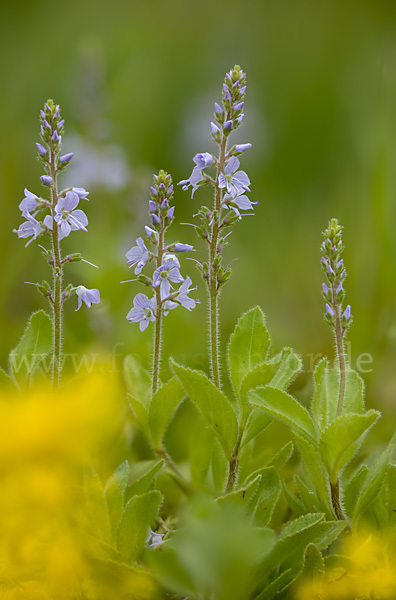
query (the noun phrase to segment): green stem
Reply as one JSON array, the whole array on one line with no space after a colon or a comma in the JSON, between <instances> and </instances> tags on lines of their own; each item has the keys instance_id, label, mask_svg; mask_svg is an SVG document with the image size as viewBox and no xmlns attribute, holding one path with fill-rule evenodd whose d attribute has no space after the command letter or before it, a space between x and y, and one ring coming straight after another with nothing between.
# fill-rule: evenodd
<instances>
[{"instance_id":1,"label":"green stem","mask_svg":"<svg viewBox=\"0 0 396 600\"><path fill-rule=\"evenodd\" d=\"M57 225L55 221L55 209L58 201L57 180L57 172L55 162L55 153L51 150L50 163L50 168L52 180L51 189L51 211L53 224L52 231L52 247L53 289L53 366L52 377L54 389L58 387L60 382L62 365L62 322L63 318L62 309L62 298L61 300L62 288L63 270Z\"/></svg>"},{"instance_id":2,"label":"green stem","mask_svg":"<svg viewBox=\"0 0 396 600\"><path fill-rule=\"evenodd\" d=\"M243 418L239 427L239 431L238 436L229 465L229 472L225 492L226 493L232 492L238 479L239 459L239 452L246 423L246 419Z\"/></svg>"},{"instance_id":3,"label":"green stem","mask_svg":"<svg viewBox=\"0 0 396 600\"><path fill-rule=\"evenodd\" d=\"M334 332L335 336L337 355L339 365L340 377L339 391L336 416L339 417L342 413L345 393L346 377L346 366L345 351L343 339L343 330L341 322L340 307L336 299L336 294L335 285L333 285L333 307L335 318Z\"/></svg>"},{"instance_id":4,"label":"green stem","mask_svg":"<svg viewBox=\"0 0 396 600\"><path fill-rule=\"evenodd\" d=\"M152 395L154 395L158 388L158 387L161 353L161 343L162 321L162 303L160 291L160 286L155 287L156 301L155 327L154 338L153 363L152 388ZM161 217L161 225L158 242L158 251L156 260L157 264L157 268L161 266L164 249L164 237L165 225Z\"/></svg>"},{"instance_id":5,"label":"green stem","mask_svg":"<svg viewBox=\"0 0 396 600\"><path fill-rule=\"evenodd\" d=\"M213 383L220 388L221 386L219 356L219 329L218 306L219 289L217 283L217 275L218 265L215 264L215 259L218 253L218 238L220 229L221 203L221 189L218 184L219 174L224 171L227 138L223 135L220 145L220 150L215 187L215 194L214 211L216 216L213 221L209 249L209 278L208 282L209 298L210 333L209 336L211 367Z\"/></svg>"},{"instance_id":6,"label":"green stem","mask_svg":"<svg viewBox=\"0 0 396 600\"><path fill-rule=\"evenodd\" d=\"M340 520L345 520L345 517L342 510L340 502L339 489L339 479L337 479L336 483L333 484L330 480L330 482L331 496L333 508L337 519Z\"/></svg>"}]
</instances>

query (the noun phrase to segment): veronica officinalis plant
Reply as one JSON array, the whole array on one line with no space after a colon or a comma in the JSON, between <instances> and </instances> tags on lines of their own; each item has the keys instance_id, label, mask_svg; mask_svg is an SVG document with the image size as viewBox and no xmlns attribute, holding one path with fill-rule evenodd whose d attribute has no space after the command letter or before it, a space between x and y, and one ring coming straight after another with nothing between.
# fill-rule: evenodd
<instances>
[{"instance_id":1,"label":"veronica officinalis plant","mask_svg":"<svg viewBox=\"0 0 396 600\"><path fill-rule=\"evenodd\" d=\"M78 252L62 257L60 242L73 231L87 231L88 220L86 214L78 207L80 199L87 199L88 193L84 188L71 187L58 192L58 175L65 170L73 157L73 153L61 155L61 147L64 124L60 114L60 108L52 100L48 100L40 112L40 142L36 144L39 158L43 165L45 172L40 179L48 194L48 199L37 196L25 188L25 196L19 206L22 216L25 220L15 232L19 238L30 238L26 244L27 247L33 240L45 235L51 237L51 250L43 249L51 267L53 278L52 287L45 281L41 284L34 284L48 300L52 309L53 321L53 345L52 378L56 387L60 381L62 366L63 303L75 292L78 299L78 310L83 302L89 307L100 302L100 295L97 289L89 290L81 285L74 287L70 284L63 289L63 276L65 264L82 260L87 263Z\"/></svg>"},{"instance_id":2,"label":"veronica officinalis plant","mask_svg":"<svg viewBox=\"0 0 396 600\"><path fill-rule=\"evenodd\" d=\"M184 191L191 187L193 196L198 187L205 185L212 185L214 192L214 201L212 210L204 206L199 211L202 225L195 227L198 234L208 245L208 262L198 265L206 282L209 299L209 342L212 378L216 386L220 387L218 298L223 285L231 276L231 268L223 268L221 254L227 237L231 232L225 233L237 220L241 219L241 210L252 210L253 204L246 195L249 190L250 180L246 173L240 170L237 156L251 147L250 143L235 145L229 148L229 136L240 127L244 116L243 111L246 86L246 76L240 66L236 66L226 74L223 86L222 106L215 102L215 122L211 122L211 137L218 147L217 157L207 152L196 154L193 160L195 165L190 178L179 182ZM212 167L216 170L213 178L205 171Z\"/></svg>"},{"instance_id":3,"label":"veronica officinalis plant","mask_svg":"<svg viewBox=\"0 0 396 600\"><path fill-rule=\"evenodd\" d=\"M145 227L146 239L149 249L142 237L137 238L136 245L126 253L127 263L130 267L135 267L134 271L139 281L152 290L153 295L149 298L146 294L140 293L136 295L133 301L134 305L127 315L128 321L138 323L141 331L145 330L151 322L155 323L152 378L152 395L156 393L158 387L161 356L161 340L162 318L178 306L183 306L189 310L193 309L198 301L191 298L187 295L196 288L191 288L192 281L188 275L185 279L180 272L180 262L175 254L192 251L193 247L188 244L178 243L166 243L165 234L172 221L174 214L174 206L171 206L174 194L171 176L162 170L154 177L149 203L150 225ZM151 278L141 273L146 264L152 261L155 265L155 269ZM175 284L179 286L176 290Z\"/></svg>"}]
</instances>

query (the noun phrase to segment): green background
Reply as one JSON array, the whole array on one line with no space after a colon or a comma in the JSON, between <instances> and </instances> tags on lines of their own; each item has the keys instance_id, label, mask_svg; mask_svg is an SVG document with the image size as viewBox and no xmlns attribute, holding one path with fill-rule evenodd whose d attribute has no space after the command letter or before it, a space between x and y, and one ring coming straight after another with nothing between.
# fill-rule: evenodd
<instances>
[{"instance_id":1,"label":"green background","mask_svg":"<svg viewBox=\"0 0 396 600\"><path fill-rule=\"evenodd\" d=\"M350 330L352 367L362 352L372 355L372 372L367 373L368 403L393 414L395 403L396 379L396 282L395 204L396 200L396 3L392 1L298 0L248 0L242 3L176 0L44 2L2 3L0 22L0 122L2 142L0 146L0 332L0 363L5 368L8 351L16 345L30 311L47 306L34 288L23 283L51 277L35 241L27 249L11 230L20 226L19 204L25 187L37 194L46 193L40 184L41 166L36 157L40 108L49 96L60 104L65 122L64 151L76 153L63 183L89 188L91 201L84 205L89 219L89 234L78 232L66 239L63 252L83 251L85 258L101 266L99 271L83 263L70 265L66 271L66 281L101 289L101 307L75 312L75 298L65 305L65 353L136 353L149 365L151 337L124 319L138 290L145 292L137 283L119 284L134 275L125 265L124 255L147 224L147 203L152 174L162 168L171 173L175 182L190 176L194 153L216 150L209 137L214 101L220 101L223 76L236 63L244 67L248 80L244 125L233 140L254 145L240 160L251 179L251 199L259 201L255 217L249 216L236 225L225 253L226 261L239 257L233 264L233 275L220 300L223 347L239 314L255 304L262 305L276 347L291 345L303 357L306 369L295 383L295 390L303 400L309 392L311 355L332 353L331 332L324 324L319 245L329 218L337 217L344 226L347 303L351 304L355 322ZM165 319L164 354L195 367L207 368L205 289L193 264L183 261L182 273L192 276L202 303L193 313L178 308ZM199 206L211 202L209 190L199 190L194 197L178 188L175 198L177 222L191 221ZM196 245L195 258L204 260L206 250L189 227L177 225L170 232L172 239Z\"/></svg>"}]
</instances>

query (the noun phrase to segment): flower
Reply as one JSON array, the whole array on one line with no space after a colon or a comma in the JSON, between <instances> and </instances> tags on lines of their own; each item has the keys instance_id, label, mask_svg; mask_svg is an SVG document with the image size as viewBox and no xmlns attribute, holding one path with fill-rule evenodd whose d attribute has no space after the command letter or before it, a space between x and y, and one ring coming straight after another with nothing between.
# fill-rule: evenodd
<instances>
[{"instance_id":1,"label":"flower","mask_svg":"<svg viewBox=\"0 0 396 600\"><path fill-rule=\"evenodd\" d=\"M334 318L334 311L332 307L327 303L326 304L326 315L328 315L332 318Z\"/></svg>"},{"instance_id":2,"label":"flower","mask_svg":"<svg viewBox=\"0 0 396 600\"><path fill-rule=\"evenodd\" d=\"M188 275L180 287L177 299L180 303L183 306L189 310L191 310L195 307L198 300L195 300L188 297L189 293L198 287L190 288L192 281Z\"/></svg>"},{"instance_id":3,"label":"flower","mask_svg":"<svg viewBox=\"0 0 396 600\"><path fill-rule=\"evenodd\" d=\"M180 181L177 185L182 185L182 188L185 192L191 184L192 188L192 198L199 185L203 179L202 170L212 165L214 161L213 157L210 153L206 152L204 153L199 153L194 156L193 160L196 164L189 179Z\"/></svg>"},{"instance_id":4,"label":"flower","mask_svg":"<svg viewBox=\"0 0 396 600\"><path fill-rule=\"evenodd\" d=\"M18 238L26 238L32 236L30 240L25 244L26 248L32 241L38 237L42 230L42 226L40 222L39 222L31 215L28 213L23 215L28 220L21 224L18 230L14 229L13 228L13 232L17 233Z\"/></svg>"},{"instance_id":5,"label":"flower","mask_svg":"<svg viewBox=\"0 0 396 600\"><path fill-rule=\"evenodd\" d=\"M88 289L80 284L75 290L78 297L78 305L76 311L81 307L83 300L89 309L92 304L98 304L100 301L100 294L98 289Z\"/></svg>"},{"instance_id":6,"label":"flower","mask_svg":"<svg viewBox=\"0 0 396 600\"><path fill-rule=\"evenodd\" d=\"M160 534L149 529L145 544L147 548L153 548L159 544L162 543L162 538L163 538L165 534Z\"/></svg>"},{"instance_id":7,"label":"flower","mask_svg":"<svg viewBox=\"0 0 396 600\"><path fill-rule=\"evenodd\" d=\"M77 194L80 199L85 199L89 200L87 197L89 193L83 188L74 187L73 186L72 191Z\"/></svg>"},{"instance_id":8,"label":"flower","mask_svg":"<svg viewBox=\"0 0 396 600\"><path fill-rule=\"evenodd\" d=\"M228 193L234 198L242 194L246 191L250 191L249 187L250 181L247 175L244 171L237 171L240 164L239 160L233 155L229 160L224 170L224 174L220 172L219 179L219 188L226 188Z\"/></svg>"},{"instance_id":9,"label":"flower","mask_svg":"<svg viewBox=\"0 0 396 600\"><path fill-rule=\"evenodd\" d=\"M350 320L351 316L351 307L349 304L342 315L342 317L348 322Z\"/></svg>"},{"instance_id":10,"label":"flower","mask_svg":"<svg viewBox=\"0 0 396 600\"><path fill-rule=\"evenodd\" d=\"M29 213L36 208L39 204L39 198L34 194L25 188L24 190L25 196L19 205L19 209L21 210L23 217L28 218Z\"/></svg>"},{"instance_id":11,"label":"flower","mask_svg":"<svg viewBox=\"0 0 396 600\"><path fill-rule=\"evenodd\" d=\"M179 260L173 254L165 254L163 264L154 271L153 278L153 286L156 287L160 285L160 293L161 301L168 297L172 287L170 282L177 283L182 283L184 280L179 271L180 265Z\"/></svg>"},{"instance_id":12,"label":"flower","mask_svg":"<svg viewBox=\"0 0 396 600\"><path fill-rule=\"evenodd\" d=\"M127 263L128 265L132 266L136 264L135 274L140 274L147 261L149 257L149 254L147 249L142 238L140 236L136 241L138 245L133 247L126 253Z\"/></svg>"},{"instance_id":13,"label":"flower","mask_svg":"<svg viewBox=\"0 0 396 600\"><path fill-rule=\"evenodd\" d=\"M258 204L258 202L251 202L249 198L245 195L241 195L234 198L228 195L224 200L224 204L229 206L237 215L241 220L241 216L238 209L243 210L252 210L254 204ZM232 205L235 204L238 208Z\"/></svg>"},{"instance_id":14,"label":"flower","mask_svg":"<svg viewBox=\"0 0 396 600\"><path fill-rule=\"evenodd\" d=\"M69 153L60 157L59 162L62 164L68 163L72 159L74 154L73 153Z\"/></svg>"},{"instance_id":15,"label":"flower","mask_svg":"<svg viewBox=\"0 0 396 600\"><path fill-rule=\"evenodd\" d=\"M193 160L199 169L201 170L208 167L213 164L214 158L213 160L213 156L210 153L206 152L204 153L199 153L194 156Z\"/></svg>"},{"instance_id":16,"label":"flower","mask_svg":"<svg viewBox=\"0 0 396 600\"><path fill-rule=\"evenodd\" d=\"M176 252L188 252L193 250L194 249L192 245L181 243L176 243L173 249Z\"/></svg>"},{"instance_id":17,"label":"flower","mask_svg":"<svg viewBox=\"0 0 396 600\"><path fill-rule=\"evenodd\" d=\"M44 156L47 154L47 150L42 144L38 143L37 143L36 144L37 149L40 154L40 155Z\"/></svg>"},{"instance_id":18,"label":"flower","mask_svg":"<svg viewBox=\"0 0 396 600\"><path fill-rule=\"evenodd\" d=\"M183 192L184 191L186 191L189 187L191 184L192 188L192 192L191 196L192 198L195 192L202 180L202 172L201 170L197 165L193 170L191 175L189 179L178 182L178 185L182 185Z\"/></svg>"},{"instance_id":19,"label":"flower","mask_svg":"<svg viewBox=\"0 0 396 600\"><path fill-rule=\"evenodd\" d=\"M140 331L144 331L147 327L150 321L155 321L155 317L154 313L156 305L155 297L149 299L146 295L142 293L138 293L135 297L133 302L134 306L129 312L127 316L127 320L131 322L139 322Z\"/></svg>"},{"instance_id":20,"label":"flower","mask_svg":"<svg viewBox=\"0 0 396 600\"><path fill-rule=\"evenodd\" d=\"M51 185L52 181L52 177L47 175L42 175L40 178L40 179L44 185Z\"/></svg>"},{"instance_id":21,"label":"flower","mask_svg":"<svg viewBox=\"0 0 396 600\"><path fill-rule=\"evenodd\" d=\"M84 212L80 209L74 210L78 204L79 200L79 196L73 191L68 191L65 197L59 199L55 209L55 216L54 218L59 227L59 238L60 240L69 235L71 231L75 231L80 229L87 232L86 225L88 224L88 220Z\"/></svg>"}]
</instances>

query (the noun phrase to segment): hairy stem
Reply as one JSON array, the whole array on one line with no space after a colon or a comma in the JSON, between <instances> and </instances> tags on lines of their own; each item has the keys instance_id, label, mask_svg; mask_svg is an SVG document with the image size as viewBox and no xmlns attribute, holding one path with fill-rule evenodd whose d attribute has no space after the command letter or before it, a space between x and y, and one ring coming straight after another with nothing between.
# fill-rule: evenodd
<instances>
[{"instance_id":1,"label":"hairy stem","mask_svg":"<svg viewBox=\"0 0 396 600\"><path fill-rule=\"evenodd\" d=\"M59 241L58 228L55 219L55 209L58 201L57 180L57 172L55 162L55 153L51 150L50 164L50 168L52 180L51 189L51 212L53 225L52 228L52 257L53 279L53 354L52 377L54 389L58 387L60 382L62 365L62 323L63 319L62 308L62 300L61 296L62 292L63 266Z\"/></svg>"},{"instance_id":2,"label":"hairy stem","mask_svg":"<svg viewBox=\"0 0 396 600\"><path fill-rule=\"evenodd\" d=\"M345 351L343 337L344 334L341 321L340 311L340 307L336 299L336 291L334 283L333 285L333 307L335 318L334 331L336 344L337 356L339 365L340 377L339 391L336 416L338 417L342 414L345 391L346 377L346 366Z\"/></svg>"},{"instance_id":3,"label":"hairy stem","mask_svg":"<svg viewBox=\"0 0 396 600\"><path fill-rule=\"evenodd\" d=\"M221 189L218 184L219 175L224 169L227 138L223 135L220 145L220 149L215 186L215 194L214 211L216 216L213 220L209 250L209 279L208 283L209 289L209 297L210 307L209 311L210 321L210 332L209 337L210 351L211 367L213 383L220 388L221 386L219 356L219 329L218 306L219 289L217 283L217 276L218 265L216 266L215 261L218 251L218 239L220 228L221 206Z\"/></svg>"},{"instance_id":4,"label":"hairy stem","mask_svg":"<svg viewBox=\"0 0 396 600\"><path fill-rule=\"evenodd\" d=\"M155 327L154 338L153 363L152 386L152 395L154 395L158 388L158 387L161 353L161 343L162 321L162 303L160 291L160 286L155 287L156 301ZM156 260L157 264L157 268L161 266L164 250L164 236L165 226L162 220L161 223L161 227L159 232L158 245L158 251Z\"/></svg>"},{"instance_id":5,"label":"hairy stem","mask_svg":"<svg viewBox=\"0 0 396 600\"><path fill-rule=\"evenodd\" d=\"M345 517L342 510L340 502L339 487L339 480L337 479L336 483L333 484L330 480L331 497L333 508L337 519L340 520L345 520Z\"/></svg>"},{"instance_id":6,"label":"hairy stem","mask_svg":"<svg viewBox=\"0 0 396 600\"><path fill-rule=\"evenodd\" d=\"M225 492L226 493L232 492L238 479L239 459L239 452L246 423L246 419L243 418L239 427L239 431L238 436L229 465L229 472Z\"/></svg>"}]
</instances>

